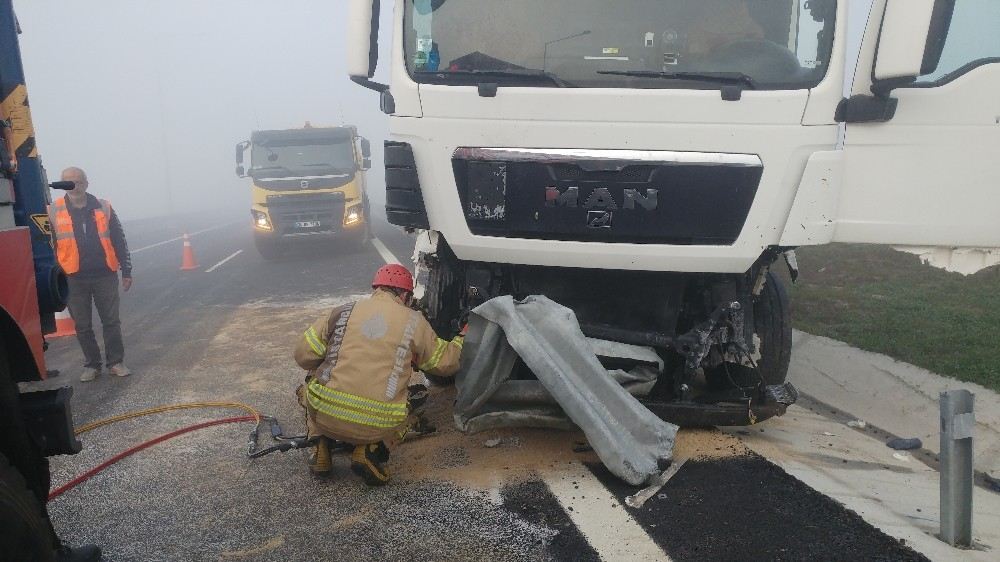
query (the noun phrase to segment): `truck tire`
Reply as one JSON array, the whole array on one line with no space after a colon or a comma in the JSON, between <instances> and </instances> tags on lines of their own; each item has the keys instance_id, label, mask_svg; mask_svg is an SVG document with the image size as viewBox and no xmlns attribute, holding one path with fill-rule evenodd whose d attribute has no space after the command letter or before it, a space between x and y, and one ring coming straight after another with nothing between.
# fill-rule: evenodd
<instances>
[{"instance_id":1,"label":"truck tire","mask_svg":"<svg viewBox=\"0 0 1000 562\"><path fill-rule=\"evenodd\" d=\"M357 235L353 242L355 253L361 253L366 251L372 239L370 224L366 223L363 228L362 232Z\"/></svg>"},{"instance_id":2,"label":"truck tire","mask_svg":"<svg viewBox=\"0 0 1000 562\"><path fill-rule=\"evenodd\" d=\"M353 249L358 253L366 251L372 239L371 216L369 202L366 193L363 197L362 210L363 228L353 241Z\"/></svg>"},{"instance_id":3,"label":"truck tire","mask_svg":"<svg viewBox=\"0 0 1000 562\"><path fill-rule=\"evenodd\" d=\"M0 545L4 545L4 557L10 560L35 560L44 561L55 560L55 553L53 549L54 539L49 525L44 515L44 508L33 493L28 489L24 478L19 471L10 464L4 455L0 452L0 521L4 521L0 528Z\"/></svg>"},{"instance_id":4,"label":"truck tire","mask_svg":"<svg viewBox=\"0 0 1000 562\"><path fill-rule=\"evenodd\" d=\"M787 376L791 353L792 341L791 308L786 289L778 276L773 272L768 272L764 288L753 306L755 332L760 339L760 350L761 356L758 362L759 371L765 385L783 384Z\"/></svg>"},{"instance_id":5,"label":"truck tire","mask_svg":"<svg viewBox=\"0 0 1000 562\"><path fill-rule=\"evenodd\" d=\"M787 293L779 277L769 271L763 290L753 303L753 314L754 332L758 339L760 357L756 360L758 371L742 366L716 366L706 370L705 374L710 391L724 396L733 389L734 384L744 388L781 384L785 381L790 360L791 344L791 324L789 303Z\"/></svg>"},{"instance_id":6,"label":"truck tire","mask_svg":"<svg viewBox=\"0 0 1000 562\"><path fill-rule=\"evenodd\" d=\"M1 557L12 560L54 560L55 537L42 502L49 486L48 464L30 440L21 417L16 386L12 377L5 334L0 333L0 543L3 549ZM9 459L15 459L17 464L12 464Z\"/></svg>"}]
</instances>

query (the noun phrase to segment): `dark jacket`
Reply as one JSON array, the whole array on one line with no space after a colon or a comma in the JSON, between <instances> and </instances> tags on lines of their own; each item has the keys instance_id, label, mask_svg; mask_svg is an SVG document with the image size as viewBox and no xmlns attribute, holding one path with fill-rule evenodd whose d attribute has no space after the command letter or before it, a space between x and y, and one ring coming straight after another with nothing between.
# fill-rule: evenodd
<instances>
[{"instance_id":1,"label":"dark jacket","mask_svg":"<svg viewBox=\"0 0 1000 562\"><path fill-rule=\"evenodd\" d=\"M82 208L77 208L67 199L66 206L72 218L75 238L79 249L80 257L80 269L73 277L95 277L114 274L107 265L105 253L98 234L94 211L101 208L101 202L93 195L87 193L87 204ZM121 268L123 278L132 276L132 264L124 232L116 213L112 207L109 223L112 244Z\"/></svg>"}]
</instances>

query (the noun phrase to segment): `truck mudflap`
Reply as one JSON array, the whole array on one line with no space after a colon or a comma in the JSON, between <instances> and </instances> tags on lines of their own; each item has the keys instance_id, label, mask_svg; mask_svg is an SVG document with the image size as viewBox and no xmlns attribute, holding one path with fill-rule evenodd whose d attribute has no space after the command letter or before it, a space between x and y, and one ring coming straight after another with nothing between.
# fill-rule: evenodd
<instances>
[{"instance_id":1,"label":"truck mudflap","mask_svg":"<svg viewBox=\"0 0 1000 562\"><path fill-rule=\"evenodd\" d=\"M798 392L791 383L787 382L765 388L765 399L746 403L727 402L713 403L702 403L686 401L664 401L640 399L641 403L661 419L682 427L746 426L755 424L774 417L783 415L789 406L797 400Z\"/></svg>"},{"instance_id":2,"label":"truck mudflap","mask_svg":"<svg viewBox=\"0 0 1000 562\"><path fill-rule=\"evenodd\" d=\"M20 394L20 404L25 425L44 456L48 456L79 453L83 446L75 437L71 407L72 387L62 387L57 389L24 393Z\"/></svg>"}]
</instances>

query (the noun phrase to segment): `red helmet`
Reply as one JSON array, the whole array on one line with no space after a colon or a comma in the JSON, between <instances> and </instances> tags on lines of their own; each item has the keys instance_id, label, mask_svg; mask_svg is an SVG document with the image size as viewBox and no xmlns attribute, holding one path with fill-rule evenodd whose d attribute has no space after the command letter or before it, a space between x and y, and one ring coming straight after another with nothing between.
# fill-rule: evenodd
<instances>
[{"instance_id":1,"label":"red helmet","mask_svg":"<svg viewBox=\"0 0 1000 562\"><path fill-rule=\"evenodd\" d=\"M379 269L376 273L372 282L372 288L383 286L397 288L412 292L414 287L412 275L408 269L398 264L387 264Z\"/></svg>"}]
</instances>

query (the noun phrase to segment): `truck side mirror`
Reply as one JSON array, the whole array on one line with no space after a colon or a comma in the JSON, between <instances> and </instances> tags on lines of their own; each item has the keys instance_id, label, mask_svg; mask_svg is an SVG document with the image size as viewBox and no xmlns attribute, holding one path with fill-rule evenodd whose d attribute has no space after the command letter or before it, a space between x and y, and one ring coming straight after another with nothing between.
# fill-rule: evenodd
<instances>
[{"instance_id":1,"label":"truck side mirror","mask_svg":"<svg viewBox=\"0 0 1000 562\"><path fill-rule=\"evenodd\" d=\"M888 0L882 21L873 73L875 88L885 92L897 86L911 82L922 75L933 71L938 64L954 6L954 0Z\"/></svg>"},{"instance_id":2,"label":"truck side mirror","mask_svg":"<svg viewBox=\"0 0 1000 562\"><path fill-rule=\"evenodd\" d=\"M367 157L364 157L362 161L362 170L369 170L371 167L371 159Z\"/></svg>"},{"instance_id":3,"label":"truck side mirror","mask_svg":"<svg viewBox=\"0 0 1000 562\"><path fill-rule=\"evenodd\" d=\"M235 156L237 164L236 171L237 176L241 178L246 177L246 172L243 165L244 159L244 152L250 145L249 141L244 141L237 144L235 148Z\"/></svg>"},{"instance_id":4,"label":"truck side mirror","mask_svg":"<svg viewBox=\"0 0 1000 562\"><path fill-rule=\"evenodd\" d=\"M244 161L244 153L249 145L249 141L244 141L237 144L235 148L235 157L237 164L242 164Z\"/></svg>"},{"instance_id":5,"label":"truck side mirror","mask_svg":"<svg viewBox=\"0 0 1000 562\"><path fill-rule=\"evenodd\" d=\"M362 154L365 159L370 158L371 154L371 148L370 141L367 139L362 137L360 141Z\"/></svg>"},{"instance_id":6,"label":"truck side mirror","mask_svg":"<svg viewBox=\"0 0 1000 562\"><path fill-rule=\"evenodd\" d=\"M348 24L347 51L347 67L349 75L354 79L360 79L367 80L374 76L378 58L378 37L380 0L350 0Z\"/></svg>"}]
</instances>

